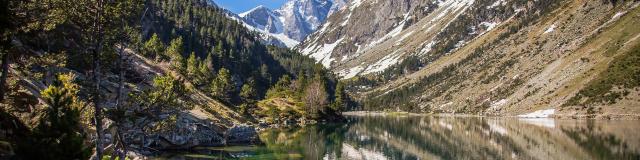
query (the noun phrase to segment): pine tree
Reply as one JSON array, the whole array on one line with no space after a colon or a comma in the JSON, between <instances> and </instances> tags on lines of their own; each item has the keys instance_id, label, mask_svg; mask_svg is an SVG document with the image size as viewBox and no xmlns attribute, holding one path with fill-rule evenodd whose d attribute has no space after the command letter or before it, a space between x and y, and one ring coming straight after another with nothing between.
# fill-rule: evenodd
<instances>
[{"instance_id":1,"label":"pine tree","mask_svg":"<svg viewBox=\"0 0 640 160\"><path fill-rule=\"evenodd\" d=\"M230 101L232 97L232 93L235 92L235 85L232 79L231 74L226 68L222 68L218 73L216 77L216 78L211 85L212 96L213 95L227 101Z\"/></svg>"},{"instance_id":2,"label":"pine tree","mask_svg":"<svg viewBox=\"0 0 640 160\"><path fill-rule=\"evenodd\" d=\"M297 77L296 90L298 93L302 93L308 82L307 81L306 74L305 76L304 71L299 71Z\"/></svg>"},{"instance_id":3,"label":"pine tree","mask_svg":"<svg viewBox=\"0 0 640 160\"><path fill-rule=\"evenodd\" d=\"M277 90L283 90L290 89L292 82L291 77L287 75L285 75L281 77L278 81L274 87L280 88Z\"/></svg>"},{"instance_id":4,"label":"pine tree","mask_svg":"<svg viewBox=\"0 0 640 160\"><path fill-rule=\"evenodd\" d=\"M254 87L255 83L254 84L253 80L250 80L242 86L241 90L240 95L246 102L250 102L253 101L256 96L256 91Z\"/></svg>"},{"instance_id":5,"label":"pine tree","mask_svg":"<svg viewBox=\"0 0 640 160\"><path fill-rule=\"evenodd\" d=\"M52 85L45 89L41 94L48 106L45 116L40 119L40 123L34 130L27 144L32 146L28 147L27 152L24 156L36 159L88 159L91 152L90 148L84 147L84 141L85 135L80 126L80 110L85 104L77 96L80 87L72 82L73 76L69 74L66 75L59 75Z\"/></svg>"},{"instance_id":6,"label":"pine tree","mask_svg":"<svg viewBox=\"0 0 640 160\"><path fill-rule=\"evenodd\" d=\"M187 75L192 77L196 75L198 71L199 63L194 52L192 52L189 57L187 61Z\"/></svg>"},{"instance_id":7,"label":"pine tree","mask_svg":"<svg viewBox=\"0 0 640 160\"><path fill-rule=\"evenodd\" d=\"M131 99L134 104L139 104L143 112L155 113L160 112L171 112L180 110L184 108L184 105L180 104L179 97L184 94L188 92L183 83L170 76L158 76L153 79L153 83L151 88L143 91L142 93L136 94L131 93Z\"/></svg>"},{"instance_id":8,"label":"pine tree","mask_svg":"<svg viewBox=\"0 0 640 160\"><path fill-rule=\"evenodd\" d=\"M144 55L155 58L159 61L169 59L163 53L164 49L164 45L161 41L157 34L154 33L151 37L144 45L145 52Z\"/></svg>"},{"instance_id":9,"label":"pine tree","mask_svg":"<svg viewBox=\"0 0 640 160\"><path fill-rule=\"evenodd\" d=\"M169 46L166 51L166 55L170 58L171 63L173 67L183 71L187 67L185 66L184 65L184 58L182 54L184 50L182 37L179 37L174 39L170 42L170 46Z\"/></svg>"},{"instance_id":10,"label":"pine tree","mask_svg":"<svg viewBox=\"0 0 640 160\"><path fill-rule=\"evenodd\" d=\"M347 97L347 96L344 89L344 85L342 82L338 82L335 89L335 100L333 104L332 105L332 109L337 112L344 111L348 102Z\"/></svg>"},{"instance_id":11,"label":"pine tree","mask_svg":"<svg viewBox=\"0 0 640 160\"><path fill-rule=\"evenodd\" d=\"M213 76L213 71L212 73L213 67L213 61L212 54L210 53L205 60L200 63L199 68L199 72L201 76L202 81L206 81L210 80Z\"/></svg>"}]
</instances>

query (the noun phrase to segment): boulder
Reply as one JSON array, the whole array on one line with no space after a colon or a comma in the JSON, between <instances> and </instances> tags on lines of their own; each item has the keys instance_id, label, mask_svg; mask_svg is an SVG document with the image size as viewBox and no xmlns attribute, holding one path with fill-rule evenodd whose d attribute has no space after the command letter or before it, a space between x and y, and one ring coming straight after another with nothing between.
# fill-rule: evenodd
<instances>
[{"instance_id":1,"label":"boulder","mask_svg":"<svg viewBox=\"0 0 640 160\"><path fill-rule=\"evenodd\" d=\"M158 134L157 142L159 143L160 149L187 149L198 146L223 146L223 138L210 127L206 124L199 121L193 121L187 118L181 118L175 126L177 127L165 132Z\"/></svg>"},{"instance_id":2,"label":"boulder","mask_svg":"<svg viewBox=\"0 0 640 160\"><path fill-rule=\"evenodd\" d=\"M142 127L133 127L136 129L130 130L126 130L125 138L128 142L141 150L152 149L152 151L169 150L187 150L199 146L220 146L224 145L224 139L220 133L216 132L210 124L205 120L194 119L187 114L180 114L175 122L169 122L174 124L168 125L171 127L163 126L156 126L160 123L155 122L147 124L147 128L163 128L159 130L141 130Z\"/></svg>"},{"instance_id":3,"label":"boulder","mask_svg":"<svg viewBox=\"0 0 640 160\"><path fill-rule=\"evenodd\" d=\"M247 125L237 125L225 131L225 144L229 145L250 144L257 144L261 142L257 133L255 127Z\"/></svg>"}]
</instances>

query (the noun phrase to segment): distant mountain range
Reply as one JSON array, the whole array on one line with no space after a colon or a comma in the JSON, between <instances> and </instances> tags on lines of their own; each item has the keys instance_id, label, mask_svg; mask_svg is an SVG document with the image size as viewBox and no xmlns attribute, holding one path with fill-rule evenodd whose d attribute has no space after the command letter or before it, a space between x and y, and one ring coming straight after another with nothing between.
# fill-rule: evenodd
<instances>
[{"instance_id":1,"label":"distant mountain range","mask_svg":"<svg viewBox=\"0 0 640 160\"><path fill-rule=\"evenodd\" d=\"M263 6L259 6L246 12L238 14L229 14L229 17L238 20L251 30L262 33L262 38L267 44L271 44L283 47L293 48L322 25L330 15L340 10L344 7L348 0L291 0L277 10L272 10Z\"/></svg>"}]
</instances>

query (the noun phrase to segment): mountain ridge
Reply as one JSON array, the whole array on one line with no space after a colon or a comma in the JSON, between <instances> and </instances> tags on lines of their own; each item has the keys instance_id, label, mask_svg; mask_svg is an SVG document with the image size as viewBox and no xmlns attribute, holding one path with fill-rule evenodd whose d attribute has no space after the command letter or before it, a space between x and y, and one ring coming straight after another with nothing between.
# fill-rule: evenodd
<instances>
[{"instance_id":1,"label":"mountain ridge","mask_svg":"<svg viewBox=\"0 0 640 160\"><path fill-rule=\"evenodd\" d=\"M598 94L613 94L622 100L588 100L589 95L596 94L589 91L595 84L589 81L598 74L613 59L583 54L585 48L594 48L599 54L603 47L589 42L596 39L608 45L614 40L625 44L623 48L631 48L638 42L632 38L640 32L630 27L639 22L628 19L637 15L638 1L611 2L607 1L550 1L466 0L428 1L417 0L397 2L363 0L351 2L350 8L334 14L319 30L311 35L295 49L313 58L342 77L349 87L350 92L359 98L364 110L388 110L395 111L463 113L506 115L515 115L542 109L555 108L557 115L577 116L610 114L623 115L622 111L607 106L625 106L629 111L638 112L634 85L620 86L622 91L610 90L598 91ZM633 50L617 50L613 53L634 54ZM616 29L628 35L621 35L608 30ZM570 60L589 62L589 65L575 63ZM576 112L569 112L566 108L578 108ZM577 73L592 75L584 78ZM606 42L602 37L614 39ZM590 71L583 68L592 68L596 71ZM550 86L544 82L554 82ZM580 54L583 58L574 58ZM569 66L580 68L576 70Z\"/></svg>"},{"instance_id":2,"label":"mountain ridge","mask_svg":"<svg viewBox=\"0 0 640 160\"><path fill-rule=\"evenodd\" d=\"M299 44L304 38L316 30L331 14L344 8L345 0L290 0L278 9L273 10L261 5L250 10L236 15L231 15L229 16L241 22L249 29L260 33L266 44L271 44L284 47L292 48Z\"/></svg>"}]
</instances>

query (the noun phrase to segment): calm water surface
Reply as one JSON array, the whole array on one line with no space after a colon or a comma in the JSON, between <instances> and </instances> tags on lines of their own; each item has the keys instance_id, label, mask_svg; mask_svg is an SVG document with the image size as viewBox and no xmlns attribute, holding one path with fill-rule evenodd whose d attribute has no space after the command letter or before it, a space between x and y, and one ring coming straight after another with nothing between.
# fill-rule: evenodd
<instances>
[{"instance_id":1,"label":"calm water surface","mask_svg":"<svg viewBox=\"0 0 640 160\"><path fill-rule=\"evenodd\" d=\"M261 146L227 147L202 148L190 153L178 153L164 156L168 159L328 159L541 159L545 160L550 159L568 160L575 159L609 159L613 160L624 159L640 160L640 121L570 120L467 117L409 116L367 116L365 117L348 117L349 123L316 125L299 128L269 130L261 133L260 137L265 144Z\"/></svg>"}]
</instances>

